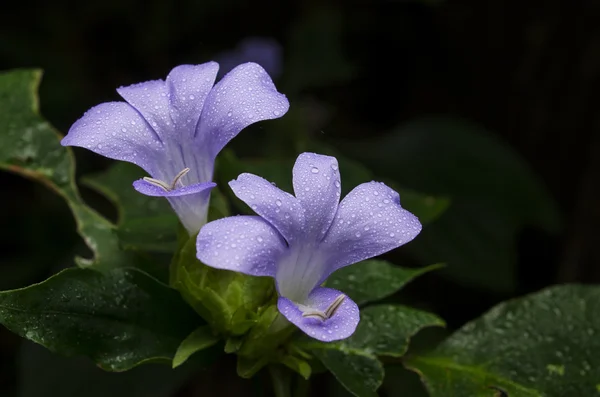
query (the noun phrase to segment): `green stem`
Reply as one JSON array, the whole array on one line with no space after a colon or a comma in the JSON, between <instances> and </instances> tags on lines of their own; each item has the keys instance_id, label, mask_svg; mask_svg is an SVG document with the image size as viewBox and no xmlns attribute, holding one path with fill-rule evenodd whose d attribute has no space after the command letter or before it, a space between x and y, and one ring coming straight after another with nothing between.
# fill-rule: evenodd
<instances>
[{"instance_id":1,"label":"green stem","mask_svg":"<svg viewBox=\"0 0 600 397\"><path fill-rule=\"evenodd\" d=\"M273 364L269 366L269 371L271 375L274 393L276 397L292 397L291 390L291 375L287 369L280 365Z\"/></svg>"}]
</instances>

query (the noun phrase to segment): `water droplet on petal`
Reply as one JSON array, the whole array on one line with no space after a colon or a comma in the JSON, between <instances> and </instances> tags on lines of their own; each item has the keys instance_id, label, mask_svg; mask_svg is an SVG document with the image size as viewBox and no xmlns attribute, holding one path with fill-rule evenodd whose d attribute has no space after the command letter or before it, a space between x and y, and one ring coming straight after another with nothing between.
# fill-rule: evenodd
<instances>
[{"instance_id":1,"label":"water droplet on petal","mask_svg":"<svg viewBox=\"0 0 600 397\"><path fill-rule=\"evenodd\" d=\"M282 204L281 200L277 199L276 201L276 205L279 206L283 205Z\"/></svg>"},{"instance_id":2,"label":"water droplet on petal","mask_svg":"<svg viewBox=\"0 0 600 397\"><path fill-rule=\"evenodd\" d=\"M313 167L311 170L312 173L315 174L319 173L319 169L317 167Z\"/></svg>"}]
</instances>

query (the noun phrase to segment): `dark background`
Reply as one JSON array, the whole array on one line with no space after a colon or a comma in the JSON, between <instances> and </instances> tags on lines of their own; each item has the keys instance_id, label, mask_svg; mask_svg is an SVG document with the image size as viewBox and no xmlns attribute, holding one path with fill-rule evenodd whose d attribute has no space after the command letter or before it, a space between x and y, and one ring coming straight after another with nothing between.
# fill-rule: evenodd
<instances>
[{"instance_id":1,"label":"dark background","mask_svg":"<svg viewBox=\"0 0 600 397\"><path fill-rule=\"evenodd\" d=\"M500 301L561 282L599 282L598 254L600 214L600 112L596 111L600 92L600 3L593 1L552 0L372 1L318 1L259 2L222 0L172 2L152 0L141 2L107 0L100 2L40 1L3 1L0 6L0 70L22 67L44 68L40 97L42 114L63 132L91 106L117 98L115 87L166 76L171 68L182 63L203 63L235 48L243 38L256 36L274 39L282 47L282 74L274 80L280 90L288 95L292 108L298 103L309 109L303 113L307 135L341 148L342 153L356 141L375 141L400 124L432 114L460 117L491 132L525 160L547 188L561 215L561 230L548 232L534 226L520 228L515 236L516 268L513 290L461 283L461 279L430 274L408 287L399 298L439 313L453 330ZM99 375L86 360L58 358L20 340L5 329L0 329L0 396L92 396L84 387L99 388L116 396L159 396L262 395L261 376L251 381L236 380L231 358L226 358L215 367L191 377L179 372L180 379L157 382L174 386L163 391L149 381L174 376L161 369L155 374L136 370L135 375ZM7 290L39 281L72 262L73 251L81 244L66 204L42 186L3 172L0 176L2 216L0 267L0 287ZM392 367L382 395L418 395L414 389L415 377ZM105 169L111 161L77 148L78 176ZM244 131L231 147L246 155L264 156L266 143ZM340 391L326 376L317 376L310 389L313 396ZM84 189L86 200L114 218L114 209L101 197ZM64 389L56 385L80 377L84 389ZM438 337L432 333L420 342L425 345ZM486 272L484 263L473 272ZM147 391L140 392L140 384L146 384Z\"/></svg>"}]
</instances>

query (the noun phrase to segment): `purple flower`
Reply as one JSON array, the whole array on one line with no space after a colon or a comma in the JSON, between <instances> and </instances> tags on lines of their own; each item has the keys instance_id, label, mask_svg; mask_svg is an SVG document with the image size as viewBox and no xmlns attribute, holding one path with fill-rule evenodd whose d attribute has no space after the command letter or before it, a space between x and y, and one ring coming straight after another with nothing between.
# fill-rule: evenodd
<instances>
[{"instance_id":1,"label":"purple flower","mask_svg":"<svg viewBox=\"0 0 600 397\"><path fill-rule=\"evenodd\" d=\"M94 107L73 125L61 143L66 146L81 146L109 158L131 162L138 165L152 176L134 182L134 188L145 195L166 197L190 234L195 234L206 221L210 191L215 185L212 181L215 157L228 142L247 126L258 121L280 117L288 111L289 104L285 96L277 91L271 79L262 67L254 63L246 63L238 66L214 85L219 66L214 61L199 65L182 65L174 68L165 80L155 80L116 89L126 102L107 102Z\"/></svg>"},{"instance_id":2,"label":"purple flower","mask_svg":"<svg viewBox=\"0 0 600 397\"><path fill-rule=\"evenodd\" d=\"M279 189L263 178L250 174L243 174L229 184L237 196L249 205L260 216L240 216L221 219L207 224L200 231L197 242L197 255L202 262L210 266L258 276L274 276L279 295L278 310L290 321L310 336L323 341L331 341L346 338L353 333L359 321L358 307L352 300L337 290L320 286L336 269L379 255L411 241L422 230L418 219L400 206L399 195L383 183L371 182L359 185L340 202L340 176L336 158L305 152L298 157L293 170L293 182L295 197Z\"/></svg>"}]
</instances>

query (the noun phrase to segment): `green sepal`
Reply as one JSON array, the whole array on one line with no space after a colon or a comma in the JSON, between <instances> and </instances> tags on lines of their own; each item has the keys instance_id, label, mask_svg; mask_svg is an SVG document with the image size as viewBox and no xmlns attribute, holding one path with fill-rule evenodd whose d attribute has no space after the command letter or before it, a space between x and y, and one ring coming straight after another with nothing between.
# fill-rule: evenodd
<instances>
[{"instance_id":1,"label":"green sepal","mask_svg":"<svg viewBox=\"0 0 600 397\"><path fill-rule=\"evenodd\" d=\"M212 268L201 263L196 256L196 236L188 237L182 232L180 239L180 248L174 257L171 266L171 285L180 291L185 300L219 333L227 336L236 335L241 335L247 332L257 320L262 307L270 303L274 295L274 284L272 278L260 277L254 277L234 272Z\"/></svg>"},{"instance_id":2,"label":"green sepal","mask_svg":"<svg viewBox=\"0 0 600 397\"><path fill-rule=\"evenodd\" d=\"M220 339L212 330L209 325L204 325L195 330L179 345L172 363L172 367L175 368L183 364L191 356L201 350L207 349L217 343Z\"/></svg>"},{"instance_id":3,"label":"green sepal","mask_svg":"<svg viewBox=\"0 0 600 397\"><path fill-rule=\"evenodd\" d=\"M310 364L306 361L294 355L287 354L281 359L281 363L297 373L307 380L310 378L312 371Z\"/></svg>"}]
</instances>

